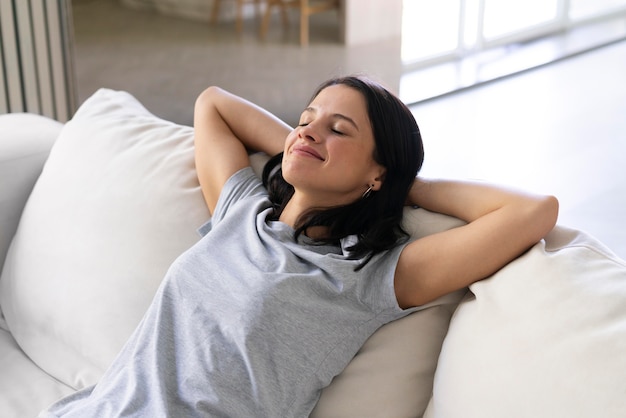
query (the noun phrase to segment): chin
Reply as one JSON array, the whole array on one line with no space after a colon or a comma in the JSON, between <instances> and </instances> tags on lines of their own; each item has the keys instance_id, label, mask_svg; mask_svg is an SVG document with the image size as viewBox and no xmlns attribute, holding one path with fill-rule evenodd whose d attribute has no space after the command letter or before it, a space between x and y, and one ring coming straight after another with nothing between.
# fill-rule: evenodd
<instances>
[{"instance_id":1,"label":"chin","mask_svg":"<svg viewBox=\"0 0 626 418\"><path fill-rule=\"evenodd\" d=\"M289 184L300 183L309 179L320 174L316 173L304 164L300 164L292 159L283 160L281 167L283 177Z\"/></svg>"}]
</instances>

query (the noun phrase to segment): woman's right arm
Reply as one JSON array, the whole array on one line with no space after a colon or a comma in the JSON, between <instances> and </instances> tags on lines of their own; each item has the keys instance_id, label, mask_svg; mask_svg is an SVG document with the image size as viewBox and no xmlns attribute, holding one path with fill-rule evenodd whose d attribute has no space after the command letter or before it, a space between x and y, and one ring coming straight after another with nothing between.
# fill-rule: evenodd
<instances>
[{"instance_id":1,"label":"woman's right arm","mask_svg":"<svg viewBox=\"0 0 626 418\"><path fill-rule=\"evenodd\" d=\"M250 165L248 157L248 150L260 151L272 156L282 151L285 139L292 128L269 112L237 96L216 87L209 87L200 94L195 103L194 116L194 136L196 170L203 194L209 210L213 213L221 190L226 181L237 171Z\"/></svg>"},{"instance_id":2,"label":"woman's right arm","mask_svg":"<svg viewBox=\"0 0 626 418\"><path fill-rule=\"evenodd\" d=\"M396 295L399 303L403 308L422 305L443 295L462 288L491 275L525 251L545 236L555 225L558 215L558 200L552 196L534 194L480 182L462 181L428 180L417 177L409 193L408 202L428 210L453 216L466 221L467 225L430 235L412 242L406 246L400 257L395 275Z\"/></svg>"}]
</instances>

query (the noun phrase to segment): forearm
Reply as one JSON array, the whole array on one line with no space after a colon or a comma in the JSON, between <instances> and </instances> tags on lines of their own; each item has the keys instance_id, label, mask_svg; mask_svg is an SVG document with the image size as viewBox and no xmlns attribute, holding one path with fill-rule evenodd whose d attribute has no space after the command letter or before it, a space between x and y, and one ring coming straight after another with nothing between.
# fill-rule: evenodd
<instances>
[{"instance_id":1,"label":"forearm","mask_svg":"<svg viewBox=\"0 0 626 418\"><path fill-rule=\"evenodd\" d=\"M555 225L558 214L558 201L552 196L536 195L478 182L429 180L417 178L412 186L407 203L418 205L430 211L446 214L465 220L467 224L413 241L404 249L399 260L394 283L399 304L403 307L419 306L450 292L467 286L491 275L543 238Z\"/></svg>"},{"instance_id":2,"label":"forearm","mask_svg":"<svg viewBox=\"0 0 626 418\"><path fill-rule=\"evenodd\" d=\"M547 217L555 216L556 199L550 196L538 195L475 181L461 181L435 180L416 178L408 197L408 204L419 206L431 211L454 216L467 222L471 222L483 216L503 208L510 207L520 211L526 211L530 208L538 207L548 212Z\"/></svg>"},{"instance_id":3,"label":"forearm","mask_svg":"<svg viewBox=\"0 0 626 418\"><path fill-rule=\"evenodd\" d=\"M209 87L199 96L196 102L195 115L196 119L201 118L212 118L229 130L245 147L251 150L264 152L269 155L275 155L282 151L286 137L292 128L274 115L258 106L246 100L217 87Z\"/></svg>"}]
</instances>

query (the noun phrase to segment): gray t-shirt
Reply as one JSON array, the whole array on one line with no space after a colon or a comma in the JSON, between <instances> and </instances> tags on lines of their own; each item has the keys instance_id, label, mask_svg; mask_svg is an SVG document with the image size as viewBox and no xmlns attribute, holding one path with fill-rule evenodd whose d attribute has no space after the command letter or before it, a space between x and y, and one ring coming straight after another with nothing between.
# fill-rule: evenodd
<instances>
[{"instance_id":1,"label":"gray t-shirt","mask_svg":"<svg viewBox=\"0 0 626 418\"><path fill-rule=\"evenodd\" d=\"M143 320L112 365L97 385L78 392L54 405L43 417L246 417L307 417L315 404L321 390L346 366L369 336L382 325L410 313L399 308L394 294L393 277L402 245L376 256L357 273L353 269L363 260L351 260L345 250L353 238L344 239L341 246L319 245L304 236L295 242L292 228L281 222L268 220L272 208L266 190L249 167L234 174L224 186L216 209L202 239L173 263Z\"/></svg>"}]
</instances>

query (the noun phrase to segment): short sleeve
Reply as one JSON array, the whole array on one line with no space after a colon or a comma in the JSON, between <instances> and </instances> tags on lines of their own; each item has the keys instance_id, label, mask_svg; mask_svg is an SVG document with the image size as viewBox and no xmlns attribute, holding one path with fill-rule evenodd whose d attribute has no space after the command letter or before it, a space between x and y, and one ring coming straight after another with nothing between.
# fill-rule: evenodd
<instances>
[{"instance_id":1,"label":"short sleeve","mask_svg":"<svg viewBox=\"0 0 626 418\"><path fill-rule=\"evenodd\" d=\"M222 220L231 207L240 201L248 197L259 196L267 196L267 191L263 185L261 179L256 175L251 167L246 167L236 172L227 180L222 189L215 209L210 220L204 224L198 229L198 233L203 236L207 234L213 226Z\"/></svg>"},{"instance_id":2,"label":"short sleeve","mask_svg":"<svg viewBox=\"0 0 626 418\"><path fill-rule=\"evenodd\" d=\"M389 250L375 255L362 269L362 273L363 285L361 293L362 300L371 306L382 315L388 315L388 320L395 320L414 312L422 310L441 303L436 300L417 307L402 309L398 304L394 285L395 273L398 261L405 247L415 239L411 238L401 243Z\"/></svg>"}]
</instances>

